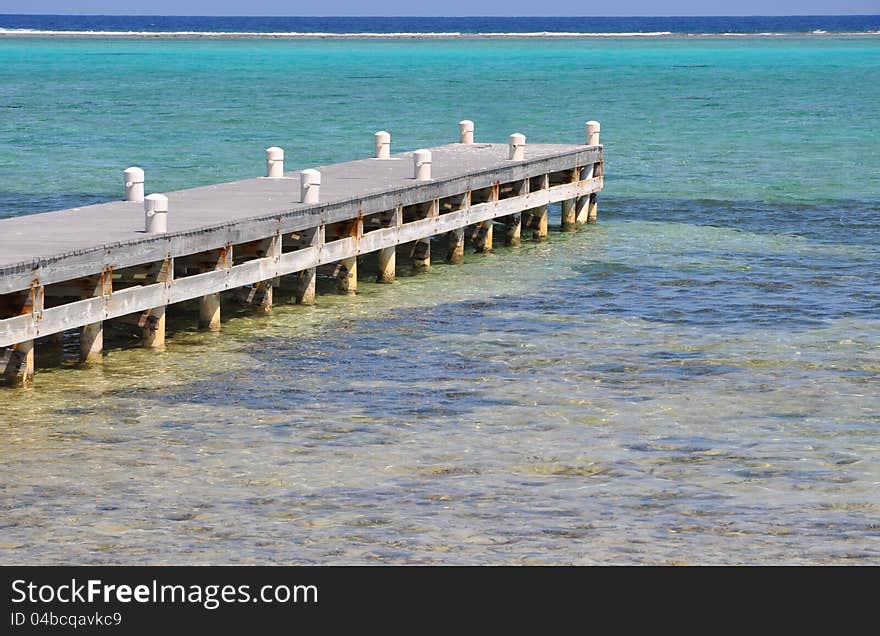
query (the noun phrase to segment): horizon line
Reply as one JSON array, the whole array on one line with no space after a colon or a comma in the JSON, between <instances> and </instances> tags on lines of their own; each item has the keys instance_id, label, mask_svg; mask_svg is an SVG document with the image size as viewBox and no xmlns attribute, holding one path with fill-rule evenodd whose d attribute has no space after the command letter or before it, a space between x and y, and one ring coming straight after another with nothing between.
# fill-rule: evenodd
<instances>
[{"instance_id":1,"label":"horizon line","mask_svg":"<svg viewBox=\"0 0 880 636\"><path fill-rule=\"evenodd\" d=\"M175 17L202 18L236 18L240 17L253 18L430 18L434 19L441 18L576 18L677 18L685 17L706 18L773 18L796 17L880 17L880 14L840 13L769 14L683 14L653 15L627 14L623 15L560 15L526 14L507 15L503 14L467 15L409 15L399 14L365 15L341 14L326 15L246 14L178 14L156 13L75 13L71 12L59 13L42 13L0 12L0 16L71 16L94 17Z\"/></svg>"}]
</instances>

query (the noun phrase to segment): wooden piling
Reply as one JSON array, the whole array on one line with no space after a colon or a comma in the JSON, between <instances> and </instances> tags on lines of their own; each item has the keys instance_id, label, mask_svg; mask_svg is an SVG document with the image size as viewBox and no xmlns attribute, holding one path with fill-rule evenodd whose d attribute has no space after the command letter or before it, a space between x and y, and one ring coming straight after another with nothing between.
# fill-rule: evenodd
<instances>
[{"instance_id":1,"label":"wooden piling","mask_svg":"<svg viewBox=\"0 0 880 636\"><path fill-rule=\"evenodd\" d=\"M420 273L429 271L431 267L431 247L430 238L425 239L420 239L413 242L411 254L412 262L412 269L413 273Z\"/></svg>"},{"instance_id":2,"label":"wooden piling","mask_svg":"<svg viewBox=\"0 0 880 636\"><path fill-rule=\"evenodd\" d=\"M27 340L16 344L5 350L0 350L0 367L3 371L3 376L6 384L10 386L24 386L32 383L34 376L34 340Z\"/></svg>"},{"instance_id":3,"label":"wooden piling","mask_svg":"<svg viewBox=\"0 0 880 636\"><path fill-rule=\"evenodd\" d=\"M221 301L220 292L203 295L199 302L199 328L205 331L216 332L221 331ZM226 269L232 266L232 246L228 245L223 248L205 253L204 257L199 264L198 270L202 273Z\"/></svg>"},{"instance_id":4,"label":"wooden piling","mask_svg":"<svg viewBox=\"0 0 880 636\"><path fill-rule=\"evenodd\" d=\"M80 336L80 361L89 364L99 363L103 361L103 322L97 322L81 327Z\"/></svg>"},{"instance_id":5,"label":"wooden piling","mask_svg":"<svg viewBox=\"0 0 880 636\"><path fill-rule=\"evenodd\" d=\"M412 266L413 273L421 273L429 271L431 267L431 237L426 237L414 241L411 252ZM435 218L439 215L439 200L435 199L421 207L416 217L420 220Z\"/></svg>"},{"instance_id":6,"label":"wooden piling","mask_svg":"<svg viewBox=\"0 0 880 636\"><path fill-rule=\"evenodd\" d=\"M377 251L378 261L378 269L376 282L388 284L394 282L396 274L396 247L392 247L384 248Z\"/></svg>"},{"instance_id":7,"label":"wooden piling","mask_svg":"<svg viewBox=\"0 0 880 636\"><path fill-rule=\"evenodd\" d=\"M273 293L272 280L268 281L262 281L254 284L253 289L253 296L250 303L255 312L262 313L271 313L273 305Z\"/></svg>"},{"instance_id":8,"label":"wooden piling","mask_svg":"<svg viewBox=\"0 0 880 636\"><path fill-rule=\"evenodd\" d=\"M377 250L377 271L376 282L386 284L394 282L396 275L396 246L391 246ZM402 206L398 205L394 209L375 216L374 223L378 224L380 228L385 229L399 227L402 223Z\"/></svg>"},{"instance_id":9,"label":"wooden piling","mask_svg":"<svg viewBox=\"0 0 880 636\"><path fill-rule=\"evenodd\" d=\"M103 320L80 327L80 362L88 364L99 363L103 361ZM96 297L109 297L112 293L112 271L106 270L101 275L84 279L87 288L82 296L84 300Z\"/></svg>"},{"instance_id":10,"label":"wooden piling","mask_svg":"<svg viewBox=\"0 0 880 636\"><path fill-rule=\"evenodd\" d=\"M255 311L262 313L270 313L273 306L273 285L275 281L275 277L258 282L254 285L255 293L253 304ZM282 252L282 241L279 233L265 241L265 250L262 257L273 260L276 266Z\"/></svg>"},{"instance_id":11,"label":"wooden piling","mask_svg":"<svg viewBox=\"0 0 880 636\"><path fill-rule=\"evenodd\" d=\"M448 244L446 261L450 264L461 264L464 262L465 240L465 228L457 228L447 233L447 238Z\"/></svg>"},{"instance_id":12,"label":"wooden piling","mask_svg":"<svg viewBox=\"0 0 880 636\"><path fill-rule=\"evenodd\" d=\"M561 218L560 227L563 232L570 232L576 230L577 220L575 205L575 200L571 199L566 199L561 202Z\"/></svg>"},{"instance_id":13,"label":"wooden piling","mask_svg":"<svg viewBox=\"0 0 880 636\"><path fill-rule=\"evenodd\" d=\"M589 196L589 203L587 219L587 223L596 223L598 215L598 192L592 192ZM593 174L593 178L598 178L603 176L603 163L601 160L594 163Z\"/></svg>"},{"instance_id":14,"label":"wooden piling","mask_svg":"<svg viewBox=\"0 0 880 636\"><path fill-rule=\"evenodd\" d=\"M319 249L324 241L324 225L304 229L293 233L282 235L282 253L286 250L296 251L310 248ZM308 267L292 274L294 300L296 304L307 305L314 305L316 293L315 288L317 273L316 267Z\"/></svg>"},{"instance_id":15,"label":"wooden piling","mask_svg":"<svg viewBox=\"0 0 880 636\"><path fill-rule=\"evenodd\" d=\"M32 338L15 343L10 349L0 349L0 369L6 385L20 387L32 383L34 378L34 353L35 343ZM38 316L42 310L43 300L43 287L34 282L30 289L17 293L8 298L9 306L3 307L4 313L16 316Z\"/></svg>"},{"instance_id":16,"label":"wooden piling","mask_svg":"<svg viewBox=\"0 0 880 636\"><path fill-rule=\"evenodd\" d=\"M312 267L303 270L294 274L294 297L296 304L307 305L314 305L316 294L316 268Z\"/></svg>"},{"instance_id":17,"label":"wooden piling","mask_svg":"<svg viewBox=\"0 0 880 636\"><path fill-rule=\"evenodd\" d=\"M543 240L547 238L548 234L548 206L544 205L537 208L534 211L537 218L535 231L533 237L538 240Z\"/></svg>"},{"instance_id":18,"label":"wooden piling","mask_svg":"<svg viewBox=\"0 0 880 636\"><path fill-rule=\"evenodd\" d=\"M357 291L357 257L349 257L338 262L336 271L337 287L338 292L344 294L355 294Z\"/></svg>"},{"instance_id":19,"label":"wooden piling","mask_svg":"<svg viewBox=\"0 0 880 636\"><path fill-rule=\"evenodd\" d=\"M489 219L473 226L472 233L472 240L474 247L475 253L487 253L492 251L493 247L493 233L494 219Z\"/></svg>"},{"instance_id":20,"label":"wooden piling","mask_svg":"<svg viewBox=\"0 0 880 636\"><path fill-rule=\"evenodd\" d=\"M164 349L166 337L166 309L164 305L147 310L141 322L143 347L151 349ZM173 259L166 258L155 273L148 277L149 282L169 284L173 279Z\"/></svg>"},{"instance_id":21,"label":"wooden piling","mask_svg":"<svg viewBox=\"0 0 880 636\"><path fill-rule=\"evenodd\" d=\"M505 244L509 246L516 246L520 245L521 241L522 215L521 213L516 213L505 218Z\"/></svg>"},{"instance_id":22,"label":"wooden piling","mask_svg":"<svg viewBox=\"0 0 880 636\"><path fill-rule=\"evenodd\" d=\"M545 240L548 234L548 206L545 204L526 211L527 220L526 225L532 232L533 238L537 240ZM549 174L543 174L532 178L530 181L530 192L538 192L548 190L550 186Z\"/></svg>"},{"instance_id":23,"label":"wooden piling","mask_svg":"<svg viewBox=\"0 0 880 636\"><path fill-rule=\"evenodd\" d=\"M593 192L584 197L585 201L582 205L582 209L578 215L578 220L583 223L596 223L598 212L598 196L597 192ZM597 121L589 121L585 123L586 135L586 144L589 146L598 146L600 143L600 123ZM599 160L585 169L584 173L587 178L601 177L603 167L600 153Z\"/></svg>"}]
</instances>

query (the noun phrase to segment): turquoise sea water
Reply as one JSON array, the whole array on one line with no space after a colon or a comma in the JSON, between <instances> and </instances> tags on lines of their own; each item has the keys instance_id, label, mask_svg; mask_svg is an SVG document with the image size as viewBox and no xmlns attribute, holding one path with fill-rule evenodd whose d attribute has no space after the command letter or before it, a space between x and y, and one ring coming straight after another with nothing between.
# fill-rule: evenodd
<instances>
[{"instance_id":1,"label":"turquoise sea water","mask_svg":"<svg viewBox=\"0 0 880 636\"><path fill-rule=\"evenodd\" d=\"M261 174L265 146L282 145L293 169L370 155L374 130L391 130L395 151L456 140L459 119L474 119L477 139L500 141L516 130L532 141L582 142L584 120L600 119L606 160L599 225L486 256L470 255L464 268L438 264L431 273L381 287L364 278L355 299L323 294L314 309L279 303L270 318L227 311L221 336L197 333L191 307L171 308L168 352L152 356L118 336L101 369L79 369L72 361L76 338L67 339L67 360L38 369L37 389L0 392L0 563L880 563L880 266L880 37L363 41L0 39L0 218L118 198L124 166L144 166L150 191L171 190Z\"/></svg>"}]
</instances>

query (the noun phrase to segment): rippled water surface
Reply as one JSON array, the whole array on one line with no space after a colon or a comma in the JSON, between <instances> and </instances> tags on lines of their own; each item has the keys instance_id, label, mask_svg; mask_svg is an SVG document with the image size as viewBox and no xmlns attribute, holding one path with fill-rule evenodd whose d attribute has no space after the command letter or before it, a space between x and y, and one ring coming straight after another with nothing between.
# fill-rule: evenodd
<instances>
[{"instance_id":1,"label":"rippled water surface","mask_svg":"<svg viewBox=\"0 0 880 636\"><path fill-rule=\"evenodd\" d=\"M454 140L459 118L475 119L478 138L500 140L516 129L535 141L582 141L584 119L602 120L607 179L597 226L485 255L470 254L464 267L437 263L429 274L408 277L404 258L395 285L371 284L367 259L357 297L338 297L324 280L316 307L295 307L282 292L271 317L226 310L222 334L199 334L192 305L170 308L167 351L147 353L123 330L114 329L102 369L75 365L76 334L67 335L62 356L39 344L37 387L0 393L0 563L880 563L880 137L876 124L880 92L880 42L877 38L651 40L650 41L334 42L0 40L0 218L116 198L124 166L144 165L152 190L168 190L259 174L265 146L284 145L292 168L368 155L374 129L391 130L396 150Z\"/></svg>"}]
</instances>

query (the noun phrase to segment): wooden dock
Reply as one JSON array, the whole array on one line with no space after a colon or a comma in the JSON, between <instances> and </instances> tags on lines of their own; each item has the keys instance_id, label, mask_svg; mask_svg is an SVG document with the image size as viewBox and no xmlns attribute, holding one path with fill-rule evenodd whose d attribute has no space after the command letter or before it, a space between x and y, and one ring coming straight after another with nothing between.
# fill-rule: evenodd
<instances>
[{"instance_id":1,"label":"wooden dock","mask_svg":"<svg viewBox=\"0 0 880 636\"><path fill-rule=\"evenodd\" d=\"M392 155L388 133L376 133L376 157L293 172L284 172L281 148L267 148L267 176L143 197L143 171L137 168L126 170L126 200L0 220L0 378L15 386L33 381L35 340L77 328L80 333L80 360L92 364L103 359L103 321L118 320L137 326L145 348L162 348L165 341L165 311L169 305L199 298L201 328L220 330L220 293L239 288L241 300L264 312L272 309L272 288L290 275L296 303L314 303L316 268L328 267L342 293L356 293L358 257L377 254L379 283L394 281L397 245L410 244L414 270L430 269L433 247L447 263L462 263L466 239L477 252L491 251L496 223L505 244L517 244L525 232L541 240L548 234L547 205L561 202L563 231L597 220L597 195L603 184L598 122L587 122L586 145L527 144L523 135L512 135L509 143L473 143L473 124L461 122L459 143Z\"/></svg>"}]
</instances>

